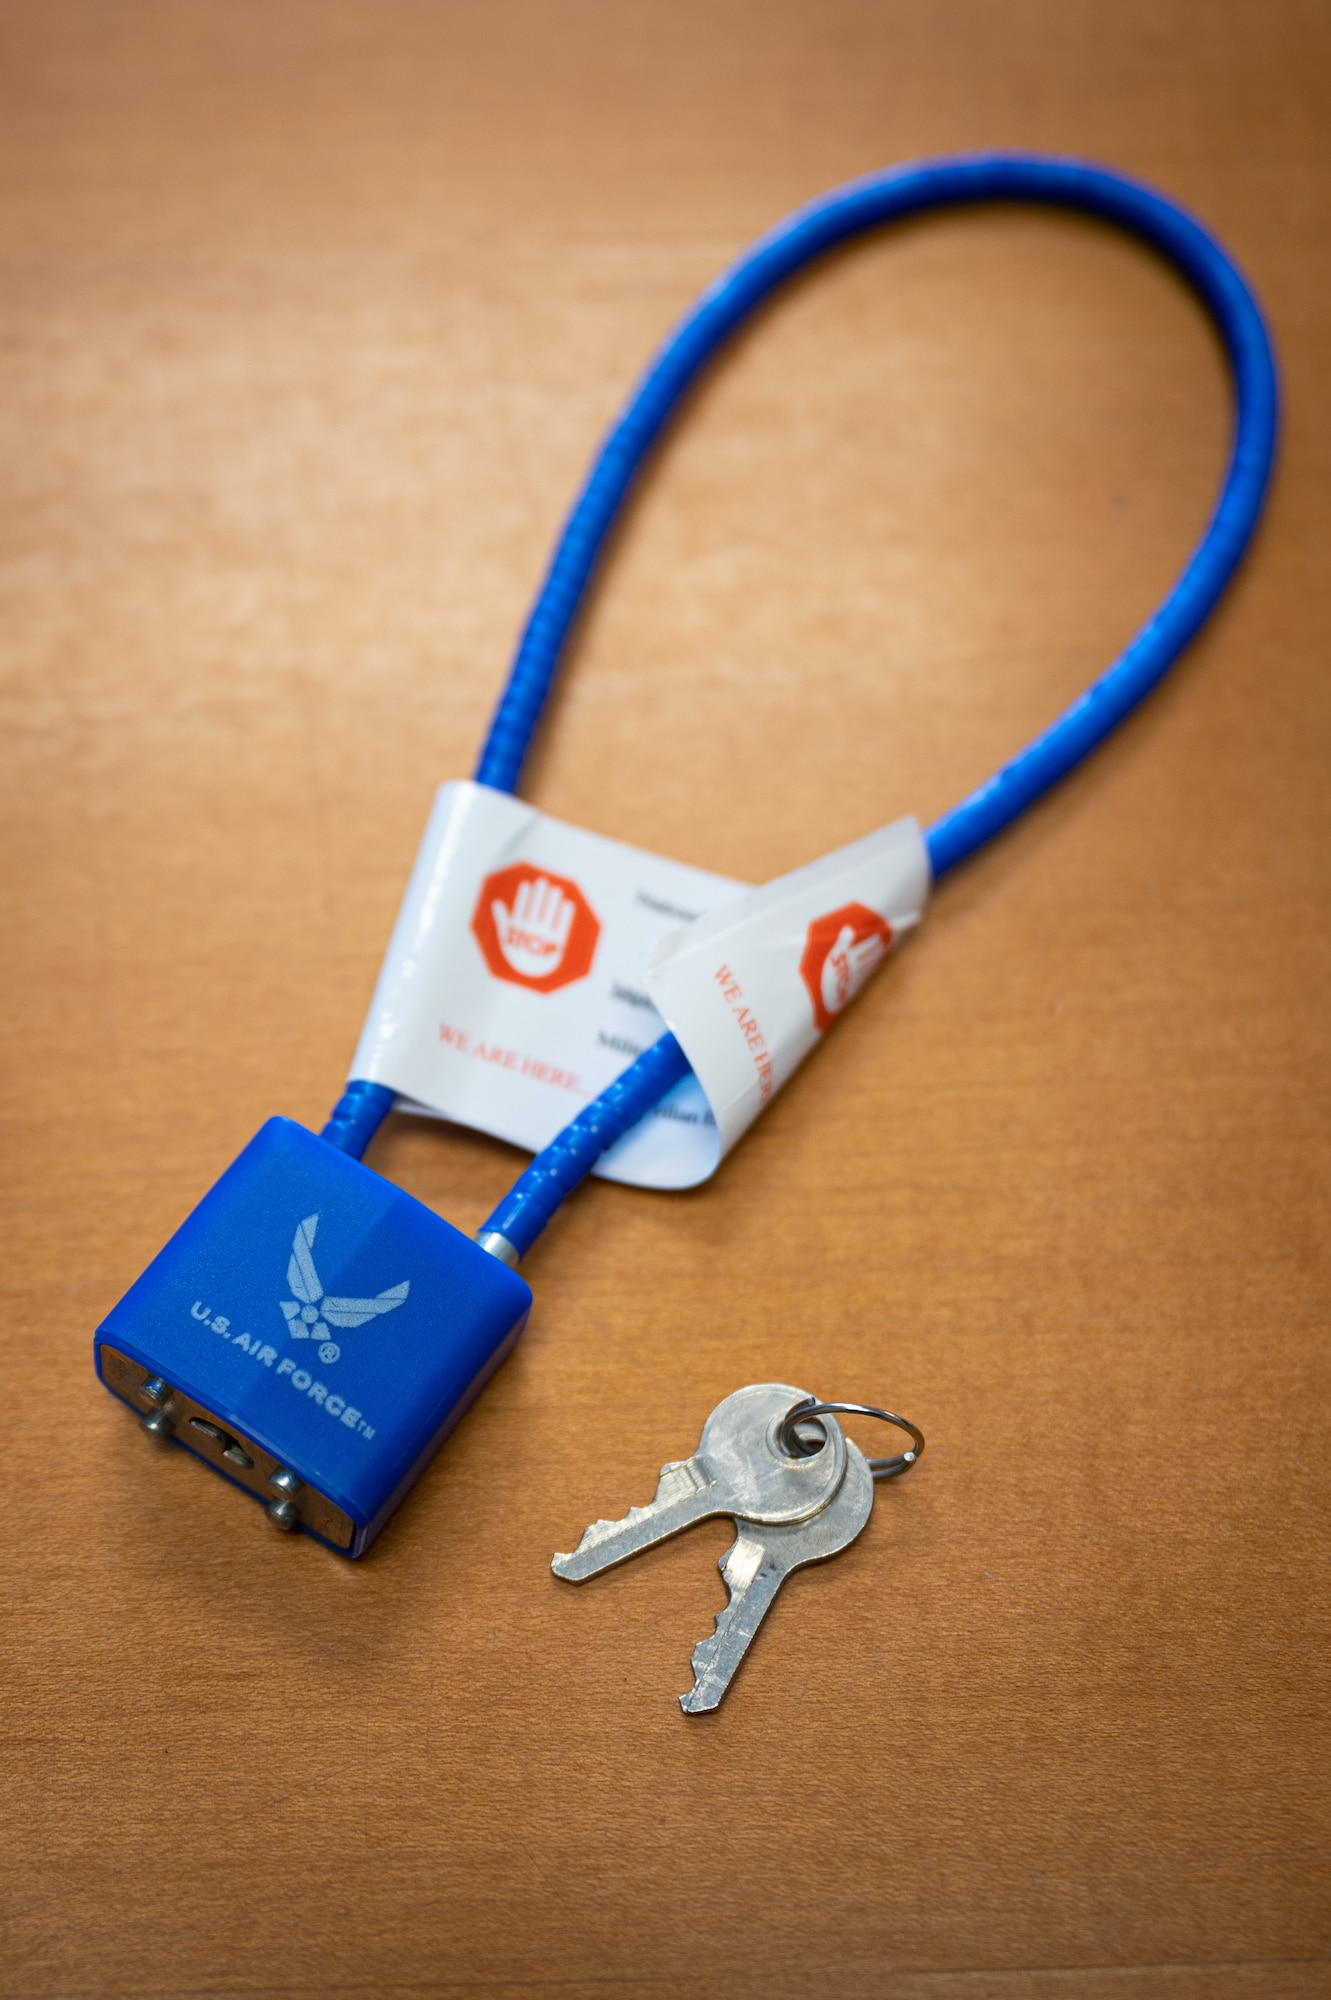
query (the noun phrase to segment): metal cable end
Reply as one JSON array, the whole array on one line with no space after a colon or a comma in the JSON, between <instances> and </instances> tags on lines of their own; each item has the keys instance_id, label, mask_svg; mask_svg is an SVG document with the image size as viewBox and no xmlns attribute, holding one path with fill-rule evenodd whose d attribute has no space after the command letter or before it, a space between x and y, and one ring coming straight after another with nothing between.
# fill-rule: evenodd
<instances>
[{"instance_id":1,"label":"metal cable end","mask_svg":"<svg viewBox=\"0 0 1331 2000\"><path fill-rule=\"evenodd\" d=\"M497 1231L483 1229L477 1233L476 1239L480 1247L511 1268L516 1269L520 1261L520 1253L515 1245L501 1233Z\"/></svg>"}]
</instances>

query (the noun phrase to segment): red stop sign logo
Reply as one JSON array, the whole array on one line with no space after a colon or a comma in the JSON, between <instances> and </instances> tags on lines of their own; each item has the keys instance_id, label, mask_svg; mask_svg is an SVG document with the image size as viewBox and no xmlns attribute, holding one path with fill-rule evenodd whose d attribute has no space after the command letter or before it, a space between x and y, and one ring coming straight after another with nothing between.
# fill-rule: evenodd
<instances>
[{"instance_id":1,"label":"red stop sign logo","mask_svg":"<svg viewBox=\"0 0 1331 2000\"><path fill-rule=\"evenodd\" d=\"M550 992L585 976L591 967L602 926L576 882L522 861L488 875L482 884L470 925L493 976L541 992Z\"/></svg>"},{"instance_id":2,"label":"red stop sign logo","mask_svg":"<svg viewBox=\"0 0 1331 2000\"><path fill-rule=\"evenodd\" d=\"M879 914L861 903L850 903L811 922L799 968L812 1002L815 1022L820 1031L826 1031L888 952L893 930Z\"/></svg>"}]
</instances>

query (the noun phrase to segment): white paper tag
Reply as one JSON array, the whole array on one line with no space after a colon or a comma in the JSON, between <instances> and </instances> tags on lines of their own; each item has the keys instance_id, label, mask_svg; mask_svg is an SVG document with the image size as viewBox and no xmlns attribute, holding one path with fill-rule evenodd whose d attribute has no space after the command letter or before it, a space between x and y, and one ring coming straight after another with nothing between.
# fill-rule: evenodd
<instances>
[{"instance_id":1,"label":"white paper tag","mask_svg":"<svg viewBox=\"0 0 1331 2000\"><path fill-rule=\"evenodd\" d=\"M932 880L927 850L916 820L904 818L761 888L668 935L652 951L645 974L648 991L687 1055L717 1121L721 1156L727 1153L867 980L902 934L919 922Z\"/></svg>"},{"instance_id":2,"label":"white paper tag","mask_svg":"<svg viewBox=\"0 0 1331 2000\"><path fill-rule=\"evenodd\" d=\"M595 1172L631 1184L679 1190L705 1180L921 911L931 882L927 852L915 821L903 820L758 890L555 821L509 795L466 781L440 787L350 1073L394 1088L408 1110L444 1116L538 1152L670 1025L695 1070L603 1158Z\"/></svg>"},{"instance_id":3,"label":"white paper tag","mask_svg":"<svg viewBox=\"0 0 1331 2000\"><path fill-rule=\"evenodd\" d=\"M466 781L442 785L421 844L350 1074L390 1086L405 1100L403 1108L444 1116L537 1152L667 1029L643 984L646 953L663 935L745 893L749 885L682 865L554 820L510 795ZM690 1075L604 1157L595 1171L612 1180L672 1190L694 1185L711 1175L721 1157L716 1125L700 1085Z\"/></svg>"}]
</instances>

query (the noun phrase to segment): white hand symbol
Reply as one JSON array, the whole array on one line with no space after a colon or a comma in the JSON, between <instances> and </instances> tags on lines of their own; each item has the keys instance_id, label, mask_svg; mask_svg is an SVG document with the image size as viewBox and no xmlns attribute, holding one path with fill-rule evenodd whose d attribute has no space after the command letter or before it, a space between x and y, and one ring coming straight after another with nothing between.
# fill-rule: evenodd
<instances>
[{"instance_id":1,"label":"white hand symbol","mask_svg":"<svg viewBox=\"0 0 1331 2000\"><path fill-rule=\"evenodd\" d=\"M490 906L501 951L508 964L523 978L540 978L556 970L564 958L575 914L575 904L559 887L540 875L533 881L523 881L517 890L512 911L498 898Z\"/></svg>"},{"instance_id":2,"label":"white hand symbol","mask_svg":"<svg viewBox=\"0 0 1331 2000\"><path fill-rule=\"evenodd\" d=\"M886 947L880 933L874 932L856 944L852 925L844 924L822 967L821 990L824 1007L829 1015L839 1013L885 955Z\"/></svg>"}]
</instances>

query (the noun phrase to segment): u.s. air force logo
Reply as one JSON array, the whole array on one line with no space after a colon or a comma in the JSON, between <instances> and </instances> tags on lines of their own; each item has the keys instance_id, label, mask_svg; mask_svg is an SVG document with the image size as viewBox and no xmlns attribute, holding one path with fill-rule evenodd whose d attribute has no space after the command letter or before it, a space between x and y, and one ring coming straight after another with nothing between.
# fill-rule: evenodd
<instances>
[{"instance_id":1,"label":"u.s. air force logo","mask_svg":"<svg viewBox=\"0 0 1331 2000\"><path fill-rule=\"evenodd\" d=\"M316 1213L297 1224L287 1272L287 1283L294 1297L280 1301L280 1308L287 1321L289 1335L295 1339L313 1339L321 1342L318 1359L327 1366L339 1359L340 1349L330 1335L330 1328L353 1329L394 1310L407 1299L411 1284L406 1280L369 1298L334 1297L325 1295L311 1253L319 1219Z\"/></svg>"}]
</instances>

